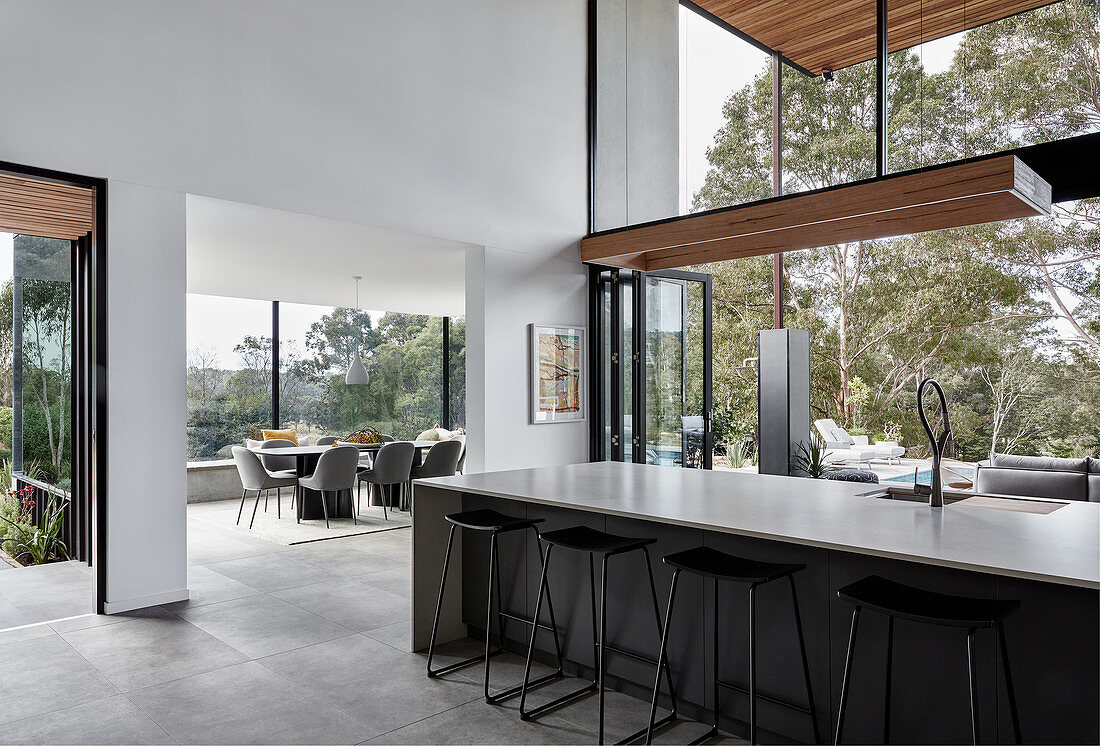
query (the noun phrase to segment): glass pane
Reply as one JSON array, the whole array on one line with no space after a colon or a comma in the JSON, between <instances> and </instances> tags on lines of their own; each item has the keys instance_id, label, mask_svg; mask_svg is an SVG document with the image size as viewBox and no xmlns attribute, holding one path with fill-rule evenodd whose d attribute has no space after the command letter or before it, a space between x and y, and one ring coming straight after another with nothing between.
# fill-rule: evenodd
<instances>
[{"instance_id":1,"label":"glass pane","mask_svg":"<svg viewBox=\"0 0 1100 746\"><path fill-rule=\"evenodd\" d=\"M449 341L450 355L450 379L449 383L450 397L450 427L454 429L465 428L466 422L466 399L465 395L466 377L466 329L464 315L450 318L450 337Z\"/></svg>"},{"instance_id":2,"label":"glass pane","mask_svg":"<svg viewBox=\"0 0 1100 746\"><path fill-rule=\"evenodd\" d=\"M632 362L634 349L633 338L633 287L628 276L623 278L623 338L622 347L623 351L621 368L623 377L624 461L631 462L633 458L633 368Z\"/></svg>"},{"instance_id":3,"label":"glass pane","mask_svg":"<svg viewBox=\"0 0 1100 746\"><path fill-rule=\"evenodd\" d=\"M681 283L650 277L647 281L646 320L646 391L647 401L646 424L646 462L677 466L683 463L683 446L682 419L684 412L683 338L685 290Z\"/></svg>"},{"instance_id":4,"label":"glass pane","mask_svg":"<svg viewBox=\"0 0 1100 746\"><path fill-rule=\"evenodd\" d=\"M704 296L705 288L703 282L686 282L687 300L685 352L685 368L684 435L686 450L685 467L701 469L704 465L705 423L704 330Z\"/></svg>"},{"instance_id":5,"label":"glass pane","mask_svg":"<svg viewBox=\"0 0 1100 746\"><path fill-rule=\"evenodd\" d=\"M254 429L271 428L271 303L267 301L188 294L187 299L187 436L187 460L192 461L230 459L232 445L242 445Z\"/></svg>"},{"instance_id":6,"label":"glass pane","mask_svg":"<svg viewBox=\"0 0 1100 746\"><path fill-rule=\"evenodd\" d=\"M600 287L601 311L601 369L603 373L600 383L602 391L602 408L601 417L604 434L603 441L603 460L610 460L612 456L611 439L612 434L611 417L611 389L612 383L611 368L611 286L610 282L604 282L601 276Z\"/></svg>"},{"instance_id":7,"label":"glass pane","mask_svg":"<svg viewBox=\"0 0 1100 746\"><path fill-rule=\"evenodd\" d=\"M9 338L4 344L6 356L10 355L11 409L4 412L4 426L11 434L13 468L66 489L71 485L71 381L72 361L71 328L71 242L67 240L14 234L11 238L12 275L4 287L4 312L11 314L5 326Z\"/></svg>"}]
</instances>

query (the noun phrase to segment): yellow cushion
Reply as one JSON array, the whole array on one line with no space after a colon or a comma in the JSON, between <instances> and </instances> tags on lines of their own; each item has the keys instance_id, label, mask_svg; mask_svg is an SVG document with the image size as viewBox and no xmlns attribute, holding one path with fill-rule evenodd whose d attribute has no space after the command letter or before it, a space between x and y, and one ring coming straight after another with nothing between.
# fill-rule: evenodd
<instances>
[{"instance_id":1,"label":"yellow cushion","mask_svg":"<svg viewBox=\"0 0 1100 746\"><path fill-rule=\"evenodd\" d=\"M289 440L298 445L298 439L295 428L289 428L291 429L273 430L262 430L263 440L281 439L285 440Z\"/></svg>"}]
</instances>

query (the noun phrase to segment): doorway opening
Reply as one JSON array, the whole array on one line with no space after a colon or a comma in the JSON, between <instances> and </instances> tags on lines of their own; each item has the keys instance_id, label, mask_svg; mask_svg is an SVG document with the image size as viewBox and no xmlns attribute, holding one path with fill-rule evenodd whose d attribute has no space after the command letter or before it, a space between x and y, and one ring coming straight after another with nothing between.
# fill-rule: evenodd
<instances>
[{"instance_id":1,"label":"doorway opening","mask_svg":"<svg viewBox=\"0 0 1100 746\"><path fill-rule=\"evenodd\" d=\"M56 620L102 612L105 584L104 518L106 497L105 424L106 410L105 181L0 162L0 502L0 631L45 624Z\"/></svg>"}]
</instances>

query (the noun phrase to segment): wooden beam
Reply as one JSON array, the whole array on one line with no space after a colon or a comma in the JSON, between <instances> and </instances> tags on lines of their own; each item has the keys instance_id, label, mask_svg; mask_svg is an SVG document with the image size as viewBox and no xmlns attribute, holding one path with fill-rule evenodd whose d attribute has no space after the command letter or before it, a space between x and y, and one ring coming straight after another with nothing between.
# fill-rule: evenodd
<instances>
[{"instance_id":1,"label":"wooden beam","mask_svg":"<svg viewBox=\"0 0 1100 746\"><path fill-rule=\"evenodd\" d=\"M1050 213L1050 186L1014 155L1007 155L917 172L909 172L842 187L795 195L584 238L581 243L582 260L604 264L629 258L633 264L643 259L646 270L666 269L707 262L963 226Z\"/></svg>"}]
</instances>

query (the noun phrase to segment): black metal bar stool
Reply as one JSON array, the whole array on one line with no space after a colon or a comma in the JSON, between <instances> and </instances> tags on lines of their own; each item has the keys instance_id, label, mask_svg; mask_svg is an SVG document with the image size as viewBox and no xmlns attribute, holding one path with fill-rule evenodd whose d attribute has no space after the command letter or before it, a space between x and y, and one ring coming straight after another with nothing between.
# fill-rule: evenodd
<instances>
[{"instance_id":1,"label":"black metal bar stool","mask_svg":"<svg viewBox=\"0 0 1100 746\"><path fill-rule=\"evenodd\" d=\"M557 657L557 670L531 682L530 686L538 686L563 676L562 657L552 603L547 592L550 626L539 622L539 612L537 608L533 620L502 611L501 603L498 536L503 533L530 529L534 532L541 561L542 552L537 525L545 519L528 519L511 517L488 508L446 515L445 519L451 524L427 661L427 674L430 679L484 661L484 699L492 705L520 693L526 682L495 694L490 694L490 659L504 652L505 619L511 619L532 626L532 636L537 628L553 632ZM457 527L490 533L490 555L488 573L488 594L486 614L484 653L437 669L431 668L455 531ZM494 589L495 587L498 642L497 650L491 650Z\"/></svg>"},{"instance_id":2,"label":"black metal bar stool","mask_svg":"<svg viewBox=\"0 0 1100 746\"><path fill-rule=\"evenodd\" d=\"M834 744L840 743L850 682L856 632L861 609L868 608L889 616L887 647L884 728L883 743L889 743L890 692L892 669L893 627L894 617L941 626L966 628L971 707L971 722L973 743L978 744L980 740L977 708L976 673L974 658L974 635L978 628L995 628L998 635L1010 710L1016 743L1021 743L1021 734L1016 700L1012 681L1003 622L1005 618L1019 607L1020 601L975 598L942 594L905 585L876 576L869 576L838 590L839 598L854 604Z\"/></svg>"},{"instance_id":3,"label":"black metal bar stool","mask_svg":"<svg viewBox=\"0 0 1100 746\"><path fill-rule=\"evenodd\" d=\"M655 617L658 638L663 640L662 626L648 545L654 543L657 539L619 536L582 526L577 526L543 533L540 538L547 545L543 559L539 591L535 611L536 618L540 610L544 593L549 594L547 573L553 548L560 547L588 554L589 561L593 634L594 679L583 687L530 710L526 708L527 691L538 682L528 682L534 648L534 629L532 633L525 669L520 702L520 715L523 720L530 720L593 691L598 692L599 700L598 744L604 742L605 701L604 685L606 669L604 653L609 651L654 665L660 674L659 655L656 659L609 644L606 640L607 604L607 570L610 557L641 550L645 558ZM662 725L676 719L675 693L667 664L664 668L672 700L672 712L656 725ZM596 605L596 585L594 559L597 554L601 555L601 577L599 610ZM627 743L638 739L648 731L644 727L619 743Z\"/></svg>"},{"instance_id":4,"label":"black metal bar stool","mask_svg":"<svg viewBox=\"0 0 1100 746\"><path fill-rule=\"evenodd\" d=\"M821 742L813 696L803 630L793 575L806 565L761 562L736 556L708 547L698 547L664 557L663 562L674 568L660 654L665 656L679 574L684 571L712 579L714 604L712 651L712 692L714 711L711 730L691 743L699 744L719 734L719 688L724 688L748 695L750 702L750 741L757 743L756 703L759 698L810 716L815 743ZM757 587L785 577L789 583L800 648L808 706L803 706L756 692L756 635L755 600ZM748 584L749 616L748 620L749 658L748 688L722 680L719 676L719 628L718 597L719 581ZM651 743L658 697L660 692L660 676L655 678L649 726L646 743Z\"/></svg>"}]
</instances>

